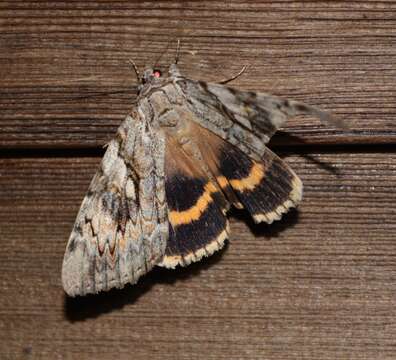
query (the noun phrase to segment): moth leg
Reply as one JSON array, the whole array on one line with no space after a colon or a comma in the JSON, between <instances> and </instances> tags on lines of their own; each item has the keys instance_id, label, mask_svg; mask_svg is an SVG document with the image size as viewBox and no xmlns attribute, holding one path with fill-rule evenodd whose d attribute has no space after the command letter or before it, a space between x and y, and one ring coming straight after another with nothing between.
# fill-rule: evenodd
<instances>
[{"instance_id":1,"label":"moth leg","mask_svg":"<svg viewBox=\"0 0 396 360\"><path fill-rule=\"evenodd\" d=\"M179 60L180 50L180 40L178 40L177 43L177 47L176 52L175 59L174 63L170 65L169 70L169 74L174 77L180 77L181 75L181 74L177 66L178 60Z\"/></svg>"},{"instance_id":2,"label":"moth leg","mask_svg":"<svg viewBox=\"0 0 396 360\"><path fill-rule=\"evenodd\" d=\"M220 84L226 84L236 79L242 75L245 72L249 65L244 65L242 69L235 75L230 78L226 79L224 79L218 82Z\"/></svg>"},{"instance_id":3,"label":"moth leg","mask_svg":"<svg viewBox=\"0 0 396 360\"><path fill-rule=\"evenodd\" d=\"M174 64L177 64L179 59L180 51L180 41L178 38L177 42L177 46L176 51L175 60Z\"/></svg>"}]
</instances>

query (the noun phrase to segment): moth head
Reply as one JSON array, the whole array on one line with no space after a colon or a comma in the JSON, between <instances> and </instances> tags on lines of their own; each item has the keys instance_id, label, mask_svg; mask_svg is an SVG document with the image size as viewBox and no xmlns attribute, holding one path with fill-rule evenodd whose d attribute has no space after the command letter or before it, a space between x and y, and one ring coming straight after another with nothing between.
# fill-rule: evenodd
<instances>
[{"instance_id":1,"label":"moth head","mask_svg":"<svg viewBox=\"0 0 396 360\"><path fill-rule=\"evenodd\" d=\"M154 65L152 67L145 69L142 76L140 78L140 73L135 63L131 58L129 61L133 68L135 72L137 79L140 84L138 87L138 92L140 93L146 89L150 87L150 85L161 85L164 80L164 78L168 79L170 77L180 76L180 73L177 67L179 57L180 47L180 39L177 42L177 47L176 54L174 62L169 67L167 76L163 76L163 73ZM159 57L154 64L158 64L160 60L165 52L162 52ZM169 42L168 44L167 49L169 45Z\"/></svg>"},{"instance_id":2,"label":"moth head","mask_svg":"<svg viewBox=\"0 0 396 360\"><path fill-rule=\"evenodd\" d=\"M149 68L145 70L142 77L142 84L157 82L158 82L161 77L162 77L162 73L159 69Z\"/></svg>"},{"instance_id":3,"label":"moth head","mask_svg":"<svg viewBox=\"0 0 396 360\"><path fill-rule=\"evenodd\" d=\"M143 74L141 78L138 77L140 84L138 87L139 92L143 91L143 89L153 85L160 84L162 80L163 76L161 70L160 70L156 68L147 68L143 73Z\"/></svg>"}]
</instances>

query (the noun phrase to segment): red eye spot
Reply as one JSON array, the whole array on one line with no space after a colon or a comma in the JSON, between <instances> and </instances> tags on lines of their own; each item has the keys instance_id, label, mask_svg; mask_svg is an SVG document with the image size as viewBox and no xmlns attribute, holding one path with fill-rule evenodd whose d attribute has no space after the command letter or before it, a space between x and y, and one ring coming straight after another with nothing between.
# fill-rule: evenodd
<instances>
[{"instance_id":1,"label":"red eye spot","mask_svg":"<svg viewBox=\"0 0 396 360\"><path fill-rule=\"evenodd\" d=\"M154 70L153 73L154 77L159 78L161 77L161 72L158 70Z\"/></svg>"}]
</instances>

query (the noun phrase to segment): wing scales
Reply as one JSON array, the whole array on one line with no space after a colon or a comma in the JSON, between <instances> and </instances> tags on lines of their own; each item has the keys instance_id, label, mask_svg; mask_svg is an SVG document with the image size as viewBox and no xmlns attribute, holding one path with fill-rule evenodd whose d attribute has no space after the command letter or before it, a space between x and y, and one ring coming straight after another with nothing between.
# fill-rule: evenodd
<instances>
[{"instance_id":1,"label":"wing scales","mask_svg":"<svg viewBox=\"0 0 396 360\"><path fill-rule=\"evenodd\" d=\"M127 118L119 130L117 138L110 142L98 172L94 177L79 212L65 252L62 273L62 280L65 291L72 296L94 293L114 287L121 288L127 283L134 283L160 260L164 254L168 233L166 202L164 198L164 176L162 168L164 152L164 143L159 133L155 136L137 119Z\"/></svg>"}]
</instances>

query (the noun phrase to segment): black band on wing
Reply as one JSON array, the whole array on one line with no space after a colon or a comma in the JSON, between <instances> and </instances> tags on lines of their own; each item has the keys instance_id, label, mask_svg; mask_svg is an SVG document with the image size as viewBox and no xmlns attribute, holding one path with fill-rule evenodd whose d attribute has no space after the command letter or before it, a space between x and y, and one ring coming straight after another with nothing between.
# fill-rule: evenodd
<instances>
[{"instance_id":1,"label":"black band on wing","mask_svg":"<svg viewBox=\"0 0 396 360\"><path fill-rule=\"evenodd\" d=\"M226 206L226 202L222 193L211 181L204 182L204 180L198 178L194 179L178 175L173 175L170 179L166 181L166 190L169 212L168 218L170 225L169 237L164 258L160 265L173 268L177 265L187 265L202 258L211 254L222 247L227 236L227 229L228 223L225 216ZM186 204L190 205L188 208Z\"/></svg>"},{"instance_id":2,"label":"black band on wing","mask_svg":"<svg viewBox=\"0 0 396 360\"><path fill-rule=\"evenodd\" d=\"M187 265L192 262L200 260L203 256L207 256L222 247L227 236L227 222L225 214L229 204L220 188L214 179L204 169L205 165L186 152L175 139L170 136L167 140L165 171L165 191L168 208L169 236L164 257L159 265L172 268L178 265Z\"/></svg>"}]
</instances>

